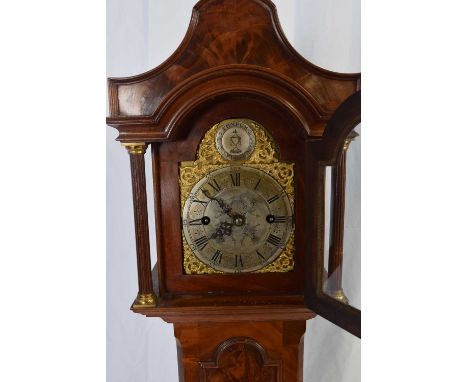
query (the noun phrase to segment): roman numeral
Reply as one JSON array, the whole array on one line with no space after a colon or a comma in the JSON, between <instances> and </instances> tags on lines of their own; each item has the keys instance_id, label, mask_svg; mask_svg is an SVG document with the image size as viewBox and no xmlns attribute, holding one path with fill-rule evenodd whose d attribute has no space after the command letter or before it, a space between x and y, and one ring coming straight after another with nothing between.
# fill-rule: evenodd
<instances>
[{"instance_id":1,"label":"roman numeral","mask_svg":"<svg viewBox=\"0 0 468 382\"><path fill-rule=\"evenodd\" d=\"M234 174L230 174L230 175L232 182L233 185L239 187L240 185L241 174L240 173L236 173Z\"/></svg>"},{"instance_id":2,"label":"roman numeral","mask_svg":"<svg viewBox=\"0 0 468 382\"><path fill-rule=\"evenodd\" d=\"M222 251L218 250L217 250L212 257L211 260L212 263L221 264L223 254Z\"/></svg>"},{"instance_id":3,"label":"roman numeral","mask_svg":"<svg viewBox=\"0 0 468 382\"><path fill-rule=\"evenodd\" d=\"M263 178L259 178L259 179L256 184L254 188L254 190L257 190L258 187L262 179Z\"/></svg>"},{"instance_id":4,"label":"roman numeral","mask_svg":"<svg viewBox=\"0 0 468 382\"><path fill-rule=\"evenodd\" d=\"M193 202L203 204L205 206L209 205L208 204L208 203L207 201L203 201L195 199L194 198Z\"/></svg>"},{"instance_id":5,"label":"roman numeral","mask_svg":"<svg viewBox=\"0 0 468 382\"><path fill-rule=\"evenodd\" d=\"M285 216L275 216L275 223L286 223L287 219L287 217Z\"/></svg>"},{"instance_id":6,"label":"roman numeral","mask_svg":"<svg viewBox=\"0 0 468 382\"><path fill-rule=\"evenodd\" d=\"M278 194L274 196L267 200L268 203L271 204L280 198L282 194Z\"/></svg>"},{"instance_id":7,"label":"roman numeral","mask_svg":"<svg viewBox=\"0 0 468 382\"><path fill-rule=\"evenodd\" d=\"M209 240L206 236L203 236L195 240L195 244L196 244L199 250L203 250L206 246L207 245Z\"/></svg>"},{"instance_id":8,"label":"roman numeral","mask_svg":"<svg viewBox=\"0 0 468 382\"><path fill-rule=\"evenodd\" d=\"M256 253L264 262L265 258L257 249Z\"/></svg>"},{"instance_id":9,"label":"roman numeral","mask_svg":"<svg viewBox=\"0 0 468 382\"><path fill-rule=\"evenodd\" d=\"M274 246L279 246L281 243L281 238L278 237L272 234L270 234L267 240L267 242Z\"/></svg>"},{"instance_id":10,"label":"roman numeral","mask_svg":"<svg viewBox=\"0 0 468 382\"><path fill-rule=\"evenodd\" d=\"M208 182L208 185L212 188L217 192L218 192L222 189L221 188L217 182L213 177L212 182Z\"/></svg>"},{"instance_id":11,"label":"roman numeral","mask_svg":"<svg viewBox=\"0 0 468 382\"><path fill-rule=\"evenodd\" d=\"M245 265L243 265L242 257L240 255L236 255L235 258L235 267L237 268L241 268Z\"/></svg>"}]
</instances>

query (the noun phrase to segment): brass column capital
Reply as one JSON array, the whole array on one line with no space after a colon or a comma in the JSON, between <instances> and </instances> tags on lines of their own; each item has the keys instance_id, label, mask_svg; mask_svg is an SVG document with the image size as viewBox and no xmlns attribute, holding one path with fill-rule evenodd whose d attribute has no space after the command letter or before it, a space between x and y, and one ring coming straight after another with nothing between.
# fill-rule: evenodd
<instances>
[{"instance_id":1,"label":"brass column capital","mask_svg":"<svg viewBox=\"0 0 468 382\"><path fill-rule=\"evenodd\" d=\"M145 154L148 144L144 142L133 142L131 143L122 143L122 146L127 149L128 153L131 154Z\"/></svg>"}]
</instances>

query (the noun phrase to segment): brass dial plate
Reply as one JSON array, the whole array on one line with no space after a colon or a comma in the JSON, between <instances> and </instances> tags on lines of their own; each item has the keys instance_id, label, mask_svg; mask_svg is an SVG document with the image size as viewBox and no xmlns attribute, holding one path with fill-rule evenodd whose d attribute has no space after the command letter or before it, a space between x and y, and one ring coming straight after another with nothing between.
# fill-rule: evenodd
<instances>
[{"instance_id":1,"label":"brass dial plate","mask_svg":"<svg viewBox=\"0 0 468 382\"><path fill-rule=\"evenodd\" d=\"M207 131L198 148L196 160L192 162L181 162L179 166L179 181L181 196L181 219L183 224L185 204L197 184L214 172L229 166L240 166L258 170L270 176L281 188L287 196L291 211L294 217L295 200L294 189L294 164L280 161L278 157L278 149L273 139L261 125L252 120L242 119L241 121L251 129L255 137L255 146L253 151L247 159L234 162L223 158L216 145L216 137L224 121L215 125ZM257 273L276 272L291 272L294 268L294 219L292 219L291 228L289 239L279 253L268 258L274 260L253 272ZM197 257L186 239L185 232L182 232L184 274L200 274L221 273L225 272L203 262Z\"/></svg>"},{"instance_id":2,"label":"brass dial plate","mask_svg":"<svg viewBox=\"0 0 468 382\"><path fill-rule=\"evenodd\" d=\"M287 194L272 177L260 170L245 166L229 166L214 171L200 180L194 187L187 198L183 212L183 226L185 238L196 257L205 264L219 271L228 273L257 271L276 259L283 250L292 232L292 211Z\"/></svg>"}]
</instances>

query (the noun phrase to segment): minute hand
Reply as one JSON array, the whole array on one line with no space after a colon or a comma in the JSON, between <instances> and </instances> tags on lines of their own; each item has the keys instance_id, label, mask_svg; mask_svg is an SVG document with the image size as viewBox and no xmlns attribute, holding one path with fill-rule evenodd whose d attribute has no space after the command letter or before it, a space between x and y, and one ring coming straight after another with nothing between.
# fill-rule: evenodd
<instances>
[{"instance_id":1,"label":"minute hand","mask_svg":"<svg viewBox=\"0 0 468 382\"><path fill-rule=\"evenodd\" d=\"M233 218L237 215L233 213L232 212L232 208L220 198L214 197L212 197L208 191L203 189L202 190L202 191L206 197L217 202L223 211L225 213L229 216Z\"/></svg>"}]
</instances>

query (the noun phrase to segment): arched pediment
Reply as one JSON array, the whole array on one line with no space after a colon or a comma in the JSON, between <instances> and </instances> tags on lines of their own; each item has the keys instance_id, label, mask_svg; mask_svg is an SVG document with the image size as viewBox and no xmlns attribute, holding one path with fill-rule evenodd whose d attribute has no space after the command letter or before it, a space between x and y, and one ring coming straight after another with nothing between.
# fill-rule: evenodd
<instances>
[{"instance_id":1,"label":"arched pediment","mask_svg":"<svg viewBox=\"0 0 468 382\"><path fill-rule=\"evenodd\" d=\"M165 140L171 136L178 117L206 97L235 92L246 92L272 98L273 102L284 102L283 106L300 119L308 136L320 136L326 122L341 103L358 89L360 75L335 73L319 68L306 60L294 50L282 31L274 4L268 0L203 0L198 2L194 8L188 32L178 49L159 67L137 76L125 78L111 78L108 83L109 87L110 116L108 124L119 129L121 134L119 140L125 140L134 135L153 141ZM191 100L185 99L189 95L195 98ZM173 109L180 103L181 109ZM269 87L275 91L267 93Z\"/></svg>"}]
</instances>

